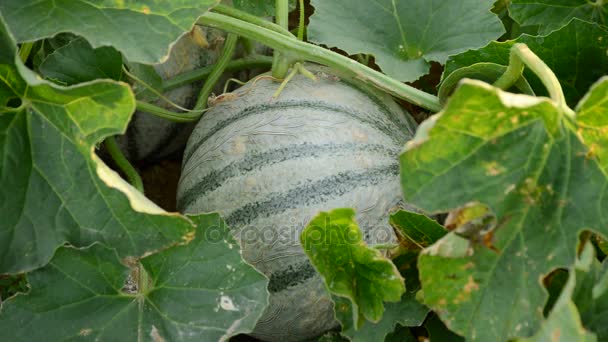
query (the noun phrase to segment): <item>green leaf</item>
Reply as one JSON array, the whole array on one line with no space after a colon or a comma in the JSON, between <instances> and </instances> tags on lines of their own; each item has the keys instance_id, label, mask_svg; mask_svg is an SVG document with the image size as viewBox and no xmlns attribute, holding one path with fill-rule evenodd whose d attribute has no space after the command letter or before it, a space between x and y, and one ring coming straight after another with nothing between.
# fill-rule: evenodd
<instances>
[{"instance_id":1,"label":"green leaf","mask_svg":"<svg viewBox=\"0 0 608 342\"><path fill-rule=\"evenodd\" d=\"M576 287L572 296L573 300L577 307L580 313L583 325L589 330L597 334L598 340L603 341L608 338L608 318L605 316L608 311L608 263L601 264L594 258L590 263L583 260L577 265L576 274Z\"/></svg>"},{"instance_id":2,"label":"green leaf","mask_svg":"<svg viewBox=\"0 0 608 342\"><path fill-rule=\"evenodd\" d=\"M606 73L608 69L608 56L606 52L608 48L608 31L598 25L577 20L573 20L569 25L544 37L538 37L527 35L523 35L513 41L501 42L493 42L478 50L468 51L449 58L442 79L446 80L450 75L459 69L483 62L494 63L506 66L509 62L510 48L516 43L524 43L536 54L553 70L560 81L569 106L574 107L594 82ZM537 95L547 95L546 89L539 79L531 71L526 70L524 75Z\"/></svg>"},{"instance_id":3,"label":"green leaf","mask_svg":"<svg viewBox=\"0 0 608 342\"><path fill-rule=\"evenodd\" d=\"M64 85L71 85L99 79L107 79L120 80L122 72L122 57L120 53L111 47L102 47L94 49L89 45L87 41L80 37L57 49L48 56L39 67L39 71L44 78L55 81Z\"/></svg>"},{"instance_id":4,"label":"green leaf","mask_svg":"<svg viewBox=\"0 0 608 342\"><path fill-rule=\"evenodd\" d=\"M568 271L565 269L556 269L543 279L543 282L548 291L549 297L544 308L543 313L547 316L557 301L568 279Z\"/></svg>"},{"instance_id":5,"label":"green leaf","mask_svg":"<svg viewBox=\"0 0 608 342\"><path fill-rule=\"evenodd\" d=\"M113 81L96 81L68 88L58 86L42 80L25 67L17 56L14 40L8 35L0 16L0 105L6 106L17 98L22 105L15 108L0 107L0 218L0 273L20 273L45 265L51 258L55 250L66 242L79 248L100 242L116 248L121 257L143 255L192 238L193 225L189 220L176 214L168 214L147 199L124 181L94 154L94 146L105 137L124 132L135 107L133 95L126 84Z\"/></svg>"},{"instance_id":6,"label":"green leaf","mask_svg":"<svg viewBox=\"0 0 608 342\"><path fill-rule=\"evenodd\" d=\"M577 308L572 302L563 302L554 309L548 319L544 322L540 331L534 337L514 340L524 342L554 342L558 341L569 342L593 342L598 341L595 335L585 330L581 323Z\"/></svg>"},{"instance_id":7,"label":"green leaf","mask_svg":"<svg viewBox=\"0 0 608 342\"><path fill-rule=\"evenodd\" d=\"M135 291L122 289L130 270L123 265L113 250L97 245L84 250L63 247L59 249L49 265L28 275L32 289L28 295L19 295L4 303L0 321L0 340L64 341L79 337L88 340L119 341L207 341L227 340L232 335L250 332L267 304L267 279L251 266L242 261L238 246L217 213L192 217L197 226L196 238L186 246L177 246L142 259L141 262L151 282L146 290L141 286Z\"/></svg>"},{"instance_id":8,"label":"green leaf","mask_svg":"<svg viewBox=\"0 0 608 342\"><path fill-rule=\"evenodd\" d=\"M143 81L145 85L136 82L132 85L132 89L137 99L149 102L158 100L158 94L163 94L163 79L157 72L154 66L140 63L128 63L129 72L135 75L139 80ZM155 92L152 91L148 88L152 88Z\"/></svg>"},{"instance_id":9,"label":"green leaf","mask_svg":"<svg viewBox=\"0 0 608 342\"><path fill-rule=\"evenodd\" d=\"M405 333L401 327L409 327L420 326L428 314L430 310L423 305L416 299L416 295L420 288L420 284L416 267L417 257L419 250L414 252L405 250L399 256L392 261L399 270L404 279L407 290L403 295L400 302L394 303L386 303L384 313L381 320L377 323L366 321L357 331L351 321L352 313L351 308L346 300L339 298L345 305L335 307L336 316L341 323L342 327L342 334L347 337L352 341L384 341L394 340ZM413 214L410 218L414 221L418 220L423 222L422 218L417 217L415 213L403 212L409 214Z\"/></svg>"},{"instance_id":10,"label":"green leaf","mask_svg":"<svg viewBox=\"0 0 608 342\"><path fill-rule=\"evenodd\" d=\"M570 277L566 276L566 285L559 296L558 301L570 300L577 306L577 313L580 313L580 320L587 330L591 331L597 335L599 342L608 339L608 318L606 314L608 311L608 262L602 264L597 260L594 254L595 250L592 244L588 242L576 263L570 270ZM573 288L572 282L576 284Z\"/></svg>"},{"instance_id":11,"label":"green leaf","mask_svg":"<svg viewBox=\"0 0 608 342\"><path fill-rule=\"evenodd\" d=\"M505 31L499 19L490 11L494 0L438 1L416 0L401 1L381 0L374 1L360 0L334 0L330 1L312 0L311 4L315 7L315 13L311 16L308 28L308 36L311 41L342 49L352 55L361 53L374 55L376 62L386 74L401 81L414 81L429 71L431 61L445 63L449 55L456 54L466 50L480 47L501 36Z\"/></svg>"},{"instance_id":12,"label":"green leaf","mask_svg":"<svg viewBox=\"0 0 608 342\"><path fill-rule=\"evenodd\" d=\"M521 25L532 26L536 26L539 35L545 35L564 26L566 26L571 19L576 18L587 21L594 22L606 25L606 13L608 13L608 5L599 0L592 1L588 0L512 0L509 6L509 12L512 18Z\"/></svg>"},{"instance_id":13,"label":"green leaf","mask_svg":"<svg viewBox=\"0 0 608 342\"><path fill-rule=\"evenodd\" d=\"M26 293L28 290L27 285L27 281L24 274L20 274L16 275L0 275L0 303L10 297L18 293Z\"/></svg>"},{"instance_id":14,"label":"green leaf","mask_svg":"<svg viewBox=\"0 0 608 342\"><path fill-rule=\"evenodd\" d=\"M416 291L409 291L402 296L400 303L386 303L384 313L381 320L377 323L369 322L365 322L359 329L355 329L354 325L350 324L350 317L352 317L349 306L344 307L348 314L343 315L339 315L347 319L340 319L342 326L342 334L355 342L359 341L363 342L370 341L382 341L390 334L394 332L399 325L408 327L411 326L420 326L423 322L429 311L426 307L418 302L415 297Z\"/></svg>"},{"instance_id":15,"label":"green leaf","mask_svg":"<svg viewBox=\"0 0 608 342\"><path fill-rule=\"evenodd\" d=\"M70 42L78 38L74 35L70 33L61 33L51 38L45 39L38 41L34 47L32 60L32 64L33 70L37 71L41 63L53 52L57 49L68 44Z\"/></svg>"},{"instance_id":16,"label":"green leaf","mask_svg":"<svg viewBox=\"0 0 608 342\"><path fill-rule=\"evenodd\" d=\"M361 232L355 220L355 212L351 209L337 209L327 213L322 212L312 220L299 236L305 251L315 268L322 276L328 290L336 303L336 311L345 311L341 307L345 305L351 317L344 318L349 326L354 325L355 329L360 328L365 319L374 322L379 322L382 317L385 308L383 302L399 302L405 290L404 281L395 266L377 250L367 246L363 240Z\"/></svg>"},{"instance_id":17,"label":"green leaf","mask_svg":"<svg viewBox=\"0 0 608 342\"><path fill-rule=\"evenodd\" d=\"M596 248L597 248L598 256L602 260L608 256L608 240L605 239L598 235L594 234L592 238L592 240Z\"/></svg>"},{"instance_id":18,"label":"green leaf","mask_svg":"<svg viewBox=\"0 0 608 342\"><path fill-rule=\"evenodd\" d=\"M415 138L406 145L406 151L401 157L401 170L404 199L426 212L446 212L475 201L486 204L496 216L497 225L483 235L467 239L452 232L424 251L418 263L423 292L424 303L436 312L451 330L472 340L490 341L530 336L539 328L547 295L539 280L554 269L574 263L578 232L584 229L608 235L608 222L604 213L608 205L606 173L594 159L586 157L589 147L580 141L573 123L565 121L555 103L548 99L507 93L479 81L464 80L442 111L421 127ZM608 112L602 112L599 117L605 117Z\"/></svg>"},{"instance_id":19,"label":"green leaf","mask_svg":"<svg viewBox=\"0 0 608 342\"><path fill-rule=\"evenodd\" d=\"M558 341L571 341L592 342L597 341L596 336L585 329L582 324L578 309L573 300L576 295L576 288L580 286L581 280L584 282L590 267L594 264L598 264L593 253L593 248L591 244L587 244L584 249L582 254L571 271L567 282L558 299L546 320L543 323L540 330L533 337L519 340L520 341L538 342L543 341L551 342Z\"/></svg>"},{"instance_id":20,"label":"green leaf","mask_svg":"<svg viewBox=\"0 0 608 342\"><path fill-rule=\"evenodd\" d=\"M582 139L590 148L587 157L594 159L601 165L604 170L608 172L608 115L604 114L608 112L608 77L603 77L594 85L586 96L577 107L577 122L580 128L579 132Z\"/></svg>"},{"instance_id":21,"label":"green leaf","mask_svg":"<svg viewBox=\"0 0 608 342\"><path fill-rule=\"evenodd\" d=\"M408 249L423 249L431 245L440 239L448 233L446 229L434 220L422 214L400 210L390 216L390 223L395 230L400 240L400 244ZM413 244L415 248L409 248Z\"/></svg>"},{"instance_id":22,"label":"green leaf","mask_svg":"<svg viewBox=\"0 0 608 342\"><path fill-rule=\"evenodd\" d=\"M432 316L427 319L424 326L428 333L431 341L440 341L459 342L464 341L464 339L450 331L441 321L437 315L433 314Z\"/></svg>"},{"instance_id":23,"label":"green leaf","mask_svg":"<svg viewBox=\"0 0 608 342\"><path fill-rule=\"evenodd\" d=\"M386 342L414 342L418 341L418 340L407 327L402 326L398 326L396 330L387 336L384 340ZM366 340L369 341L373 341L371 340ZM377 341L381 341L383 340L379 340Z\"/></svg>"},{"instance_id":24,"label":"green leaf","mask_svg":"<svg viewBox=\"0 0 608 342\"><path fill-rule=\"evenodd\" d=\"M275 0L232 0L233 6L238 9L245 11L257 16L262 17L270 17L275 15ZM295 9L297 5L296 0L289 0L289 10L291 11Z\"/></svg>"},{"instance_id":25,"label":"green leaf","mask_svg":"<svg viewBox=\"0 0 608 342\"><path fill-rule=\"evenodd\" d=\"M129 61L150 64L161 62L168 54L168 47L185 32L190 30L197 19L212 7L219 3L219 0L193 0L159 1L148 0L128 1L105 0L93 2L81 0L42 0L38 1L4 0L0 2L0 12L18 42L32 41L53 36L62 32L71 32L83 37L95 48L110 45L122 53Z\"/></svg>"}]
</instances>

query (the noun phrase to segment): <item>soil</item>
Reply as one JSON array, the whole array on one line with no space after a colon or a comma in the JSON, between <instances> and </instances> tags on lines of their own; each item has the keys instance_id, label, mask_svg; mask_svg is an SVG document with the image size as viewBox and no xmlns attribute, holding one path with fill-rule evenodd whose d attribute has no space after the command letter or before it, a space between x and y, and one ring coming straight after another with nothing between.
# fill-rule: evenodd
<instances>
[{"instance_id":1,"label":"soil","mask_svg":"<svg viewBox=\"0 0 608 342\"><path fill-rule=\"evenodd\" d=\"M156 164L150 165L140 169L140 173L144 186L146 196L155 203L167 211L172 212L177 211L176 204L176 198L177 188L181 172L181 159L164 160Z\"/></svg>"}]
</instances>

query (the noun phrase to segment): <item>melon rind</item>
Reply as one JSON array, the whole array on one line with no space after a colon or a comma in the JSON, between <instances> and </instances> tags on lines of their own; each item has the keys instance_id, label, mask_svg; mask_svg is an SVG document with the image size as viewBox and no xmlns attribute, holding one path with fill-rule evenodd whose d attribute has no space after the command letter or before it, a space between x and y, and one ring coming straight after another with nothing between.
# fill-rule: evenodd
<instances>
[{"instance_id":1,"label":"melon rind","mask_svg":"<svg viewBox=\"0 0 608 342\"><path fill-rule=\"evenodd\" d=\"M235 92L231 99L217 104L200 120L189 140L185 151L177 199L179 210L185 213L220 212L241 246L244 259L270 278L270 304L251 335L266 341L298 341L316 337L338 325L334 317L333 305L321 278L311 265L299 242L299 234L317 212L350 206L357 210L357 219L367 244L394 242L396 238L388 222L389 212L403 206L400 187L398 156L405 144L414 135L415 123L389 96L334 75L328 68L308 65L309 69L317 76L317 82L300 75L293 78L277 99L272 97L279 85L275 82L263 78L250 82Z\"/></svg>"}]
</instances>

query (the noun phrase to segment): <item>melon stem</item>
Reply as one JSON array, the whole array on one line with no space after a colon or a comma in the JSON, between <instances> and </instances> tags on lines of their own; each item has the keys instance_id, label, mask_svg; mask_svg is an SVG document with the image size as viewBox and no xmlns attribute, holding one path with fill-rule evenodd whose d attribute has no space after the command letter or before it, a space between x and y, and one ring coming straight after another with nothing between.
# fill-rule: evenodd
<instances>
[{"instance_id":1,"label":"melon stem","mask_svg":"<svg viewBox=\"0 0 608 342\"><path fill-rule=\"evenodd\" d=\"M283 90L286 86L292 79L295 75L299 73L312 80L315 81L317 80L315 75L306 69L305 68L300 62L294 64L292 70L282 82L281 84L273 96L274 98L278 98Z\"/></svg>"}]
</instances>

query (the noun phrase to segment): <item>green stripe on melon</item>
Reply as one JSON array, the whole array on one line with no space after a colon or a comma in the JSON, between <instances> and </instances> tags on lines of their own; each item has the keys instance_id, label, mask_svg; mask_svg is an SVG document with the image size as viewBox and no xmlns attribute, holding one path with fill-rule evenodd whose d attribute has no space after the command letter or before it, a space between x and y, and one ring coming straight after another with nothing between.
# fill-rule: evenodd
<instances>
[{"instance_id":1,"label":"green stripe on melon","mask_svg":"<svg viewBox=\"0 0 608 342\"><path fill-rule=\"evenodd\" d=\"M299 242L299 233L318 212L340 207L352 207L358 210L358 220L366 241L371 244L395 241L394 233L388 223L389 212L401 204L398 156L404 144L412 137L415 127L413 121L389 96L339 79L321 67L311 67L319 80L313 81L300 75L296 76L276 99L272 97L279 84L266 79L250 82L235 92L238 96L232 100L219 103L208 112L197 125L187 144L178 192L178 207L185 213L220 212L241 244L244 258L269 277L270 305L258 323L253 335L264 340L278 341L301 340L315 337L337 326L331 301L319 276L309 262Z\"/></svg>"}]
</instances>

